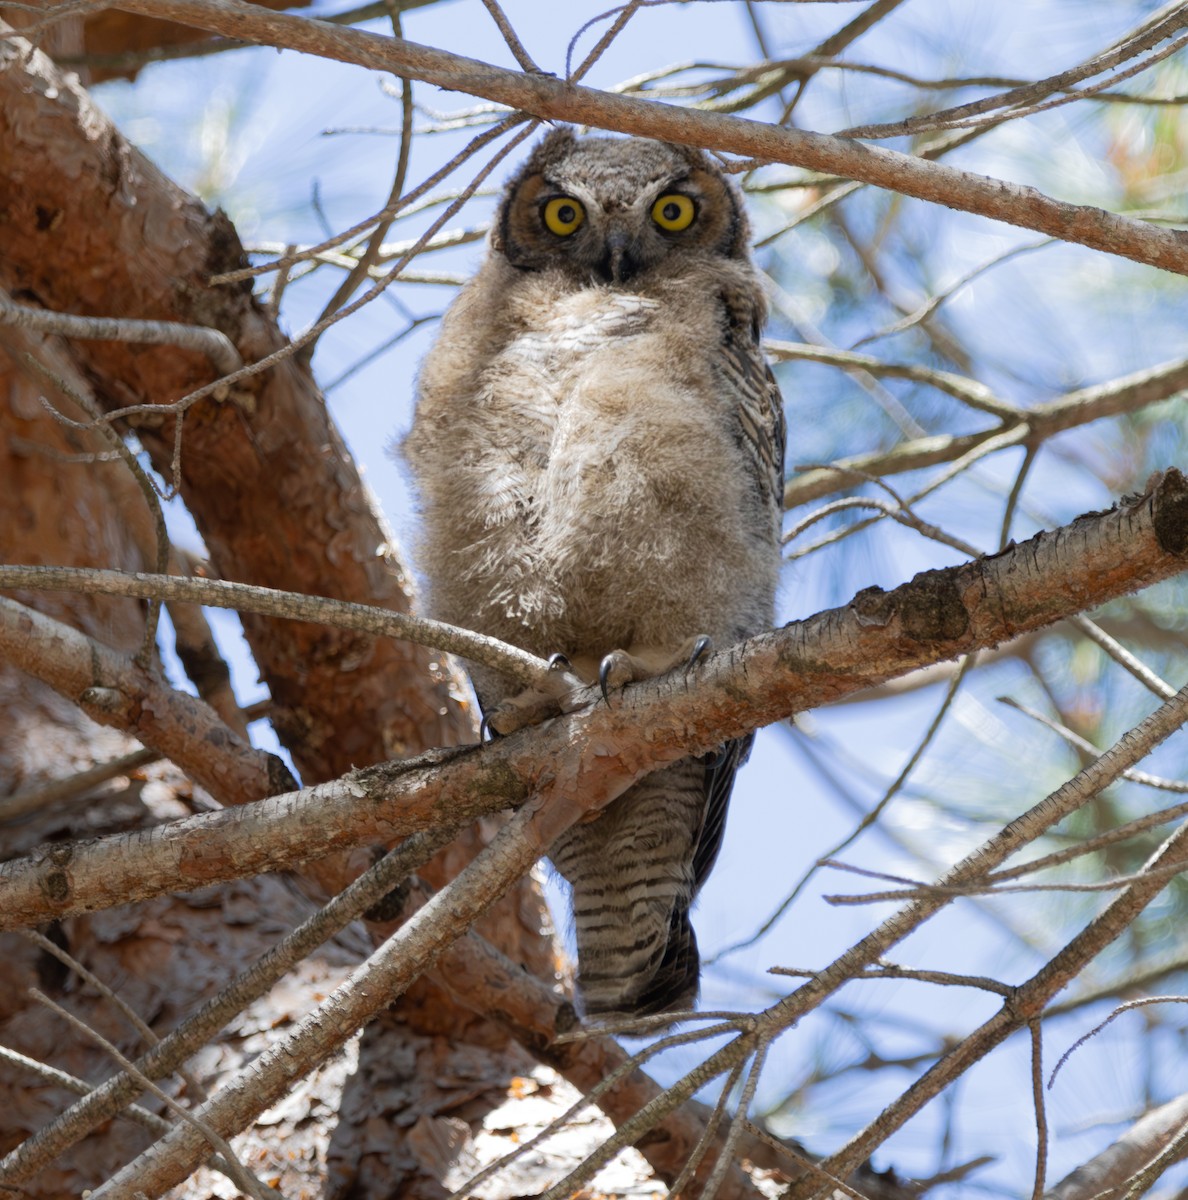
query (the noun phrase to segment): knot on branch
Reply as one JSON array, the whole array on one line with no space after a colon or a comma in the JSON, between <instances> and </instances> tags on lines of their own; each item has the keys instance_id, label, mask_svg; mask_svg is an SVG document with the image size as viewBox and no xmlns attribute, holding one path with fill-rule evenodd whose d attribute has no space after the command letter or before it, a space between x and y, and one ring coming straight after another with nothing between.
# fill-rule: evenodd
<instances>
[{"instance_id":1,"label":"knot on branch","mask_svg":"<svg viewBox=\"0 0 1188 1200\"><path fill-rule=\"evenodd\" d=\"M851 606L860 624L868 626L885 626L897 617L906 636L920 642L948 641L965 636L969 627L969 615L962 600L960 592L950 573L942 571L930 571L919 574L908 583L889 593L878 587L867 588L856 595Z\"/></svg>"},{"instance_id":2,"label":"knot on branch","mask_svg":"<svg viewBox=\"0 0 1188 1200\"><path fill-rule=\"evenodd\" d=\"M38 855L37 863L38 875L38 885L44 896L54 904L62 904L68 900L73 890L71 878L68 868L73 856L73 846L69 844L59 844L44 848Z\"/></svg>"},{"instance_id":3,"label":"knot on branch","mask_svg":"<svg viewBox=\"0 0 1188 1200\"><path fill-rule=\"evenodd\" d=\"M938 571L929 571L916 576L905 590L899 608L905 633L919 641L943 641L959 638L967 632L969 625L969 616L955 582L949 573Z\"/></svg>"},{"instance_id":4,"label":"knot on branch","mask_svg":"<svg viewBox=\"0 0 1188 1200\"><path fill-rule=\"evenodd\" d=\"M1150 492L1152 506L1154 531L1160 547L1168 553L1178 556L1188 553L1188 478L1176 468L1169 468L1155 483Z\"/></svg>"}]
</instances>

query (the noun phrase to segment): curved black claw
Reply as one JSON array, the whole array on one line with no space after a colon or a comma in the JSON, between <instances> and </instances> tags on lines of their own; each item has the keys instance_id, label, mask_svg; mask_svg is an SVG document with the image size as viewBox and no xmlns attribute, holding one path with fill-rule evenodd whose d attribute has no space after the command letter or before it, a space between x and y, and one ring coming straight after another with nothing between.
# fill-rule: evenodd
<instances>
[{"instance_id":1,"label":"curved black claw","mask_svg":"<svg viewBox=\"0 0 1188 1200\"><path fill-rule=\"evenodd\" d=\"M491 713L484 713L480 723L480 744L489 741L493 741L497 738L502 736L491 724Z\"/></svg>"},{"instance_id":2,"label":"curved black claw","mask_svg":"<svg viewBox=\"0 0 1188 1200\"><path fill-rule=\"evenodd\" d=\"M605 702L609 705L608 677L612 666L612 657L608 655L601 660L599 668L599 684L601 693Z\"/></svg>"},{"instance_id":3,"label":"curved black claw","mask_svg":"<svg viewBox=\"0 0 1188 1200\"><path fill-rule=\"evenodd\" d=\"M563 654L559 652L555 652L548 657L547 662L549 670L572 670L572 665L569 659Z\"/></svg>"},{"instance_id":4,"label":"curved black claw","mask_svg":"<svg viewBox=\"0 0 1188 1200\"><path fill-rule=\"evenodd\" d=\"M695 641L686 665L686 669L692 668L707 654L713 650L713 639L707 635L701 635Z\"/></svg>"}]
</instances>

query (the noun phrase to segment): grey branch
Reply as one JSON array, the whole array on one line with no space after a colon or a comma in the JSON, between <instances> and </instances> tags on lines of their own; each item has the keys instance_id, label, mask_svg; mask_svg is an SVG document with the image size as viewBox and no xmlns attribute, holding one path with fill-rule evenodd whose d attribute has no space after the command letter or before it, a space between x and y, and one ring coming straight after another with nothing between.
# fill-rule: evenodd
<instances>
[{"instance_id":1,"label":"grey branch","mask_svg":"<svg viewBox=\"0 0 1188 1200\"><path fill-rule=\"evenodd\" d=\"M19 305L0 298L0 324L73 338L178 346L203 353L222 376L230 374L243 367L243 361L231 340L218 329L172 322L64 314Z\"/></svg>"},{"instance_id":2,"label":"grey branch","mask_svg":"<svg viewBox=\"0 0 1188 1200\"><path fill-rule=\"evenodd\" d=\"M1175 1139L1188 1125L1188 1092L1144 1115L1107 1149L1073 1171L1045 1194L1045 1200L1091 1200L1095 1197L1119 1195L1121 1187Z\"/></svg>"},{"instance_id":3,"label":"grey branch","mask_svg":"<svg viewBox=\"0 0 1188 1200\"><path fill-rule=\"evenodd\" d=\"M503 103L540 119L568 121L827 172L1036 231L1188 275L1188 248L1180 234L1099 209L1058 201L1036 190L848 139L648 101L591 89L549 76L517 72L422 45L269 10L237 0L122 0L121 9L173 20L215 32L381 70Z\"/></svg>"}]
</instances>

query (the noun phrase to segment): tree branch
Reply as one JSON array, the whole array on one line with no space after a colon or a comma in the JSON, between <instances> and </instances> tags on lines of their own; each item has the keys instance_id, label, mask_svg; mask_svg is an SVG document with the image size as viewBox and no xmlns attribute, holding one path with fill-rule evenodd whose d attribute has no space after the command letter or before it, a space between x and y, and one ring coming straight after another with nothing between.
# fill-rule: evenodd
<instances>
[{"instance_id":1,"label":"tree branch","mask_svg":"<svg viewBox=\"0 0 1188 1200\"><path fill-rule=\"evenodd\" d=\"M785 484L784 508L792 508L868 480L870 476L885 476L952 462L1008 432L1018 432L1020 440L1041 441L1056 434L1101 419L1126 413L1175 396L1188 387L1188 359L1177 359L1101 384L1070 392L1053 400L1019 412L1016 418L974 434L933 436L904 442L888 450L841 459L826 468L814 468L797 473ZM773 344L778 357L780 343Z\"/></svg>"},{"instance_id":2,"label":"tree branch","mask_svg":"<svg viewBox=\"0 0 1188 1200\"><path fill-rule=\"evenodd\" d=\"M924 1104L1017 1030L1042 1016L1046 1004L1131 924L1137 915L1167 886L1171 876L1162 868L1188 864L1188 825L1181 825L1145 864L1146 874L1128 887L1029 980L1013 989L1000 1010L949 1052L890 1105L869 1126L823 1163L823 1168L841 1174L863 1162L874 1149L918 1112ZM790 1200L800 1200L807 1195L806 1189L794 1187L788 1194ZM1166 712L1173 702L1167 702L1159 712ZM1182 708L1185 693L1181 692L1178 704ZM1139 747L1144 754L1150 745ZM1097 761L1105 764L1108 755Z\"/></svg>"},{"instance_id":3,"label":"tree branch","mask_svg":"<svg viewBox=\"0 0 1188 1200\"><path fill-rule=\"evenodd\" d=\"M1091 207L1064 203L1033 189L842 138L593 90L549 76L515 72L433 48L302 17L265 11L239 0L122 0L118 7L273 46L292 49L428 82L449 90L464 91L549 120L569 121L823 171L1033 230L1183 274L1188 274L1188 242L1180 234Z\"/></svg>"},{"instance_id":4,"label":"tree branch","mask_svg":"<svg viewBox=\"0 0 1188 1200\"><path fill-rule=\"evenodd\" d=\"M66 590L184 602L313 623L372 634L452 653L492 668L525 685L535 682L550 669L546 661L497 639L431 619L374 606L228 581L99 569L13 565L0 565L0 589Z\"/></svg>"},{"instance_id":5,"label":"tree branch","mask_svg":"<svg viewBox=\"0 0 1188 1200\"><path fill-rule=\"evenodd\" d=\"M1188 1123L1188 1094L1183 1094L1145 1114L1108 1148L1073 1171L1046 1193L1045 1200L1092 1200L1096 1197L1117 1195L1121 1187L1178 1136Z\"/></svg>"},{"instance_id":6,"label":"tree branch","mask_svg":"<svg viewBox=\"0 0 1188 1200\"><path fill-rule=\"evenodd\" d=\"M221 803L229 806L264 797L293 784L292 776L277 756L254 748L228 728L212 709L199 699L171 688L158 674L67 625L5 597L0 597L0 657L53 687L99 723L127 732L174 762Z\"/></svg>"},{"instance_id":7,"label":"tree branch","mask_svg":"<svg viewBox=\"0 0 1188 1200\"><path fill-rule=\"evenodd\" d=\"M828 703L924 665L987 647L1176 574L1188 563L1188 479L1174 469L1155 479L1149 492L1103 513L1091 514L989 557L920 575L891 592L868 587L842 608L826 611L712 656L696 669L696 687L682 673L633 685L606 704L486 746L353 772L337 781L229 811L188 818L145 833L111 837L0 865L0 928L6 928L286 866L376 838L387 839L522 804L571 759L581 762L573 793L595 809L609 802L637 778L690 753L701 753L796 711ZM574 695L574 706L594 700L594 688ZM47 873L55 879L52 897L44 890Z\"/></svg>"}]
</instances>

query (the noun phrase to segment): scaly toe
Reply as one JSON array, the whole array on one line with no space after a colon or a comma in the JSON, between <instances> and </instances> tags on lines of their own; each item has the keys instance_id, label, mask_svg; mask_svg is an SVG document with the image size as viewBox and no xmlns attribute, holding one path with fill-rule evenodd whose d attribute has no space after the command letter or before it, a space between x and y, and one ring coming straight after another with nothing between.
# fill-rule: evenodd
<instances>
[{"instance_id":1,"label":"scaly toe","mask_svg":"<svg viewBox=\"0 0 1188 1200\"><path fill-rule=\"evenodd\" d=\"M648 674L626 650L618 649L604 656L599 665L599 685L604 699L609 703L609 692L620 688L629 683L637 681Z\"/></svg>"}]
</instances>

